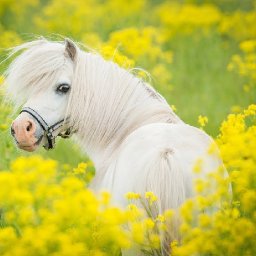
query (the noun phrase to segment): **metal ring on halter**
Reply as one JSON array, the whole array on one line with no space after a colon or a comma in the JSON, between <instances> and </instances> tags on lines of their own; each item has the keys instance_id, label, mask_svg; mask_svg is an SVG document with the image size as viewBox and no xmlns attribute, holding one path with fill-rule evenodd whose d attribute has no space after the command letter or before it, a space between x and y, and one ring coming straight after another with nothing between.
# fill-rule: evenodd
<instances>
[{"instance_id":1,"label":"metal ring on halter","mask_svg":"<svg viewBox=\"0 0 256 256\"><path fill-rule=\"evenodd\" d=\"M47 139L48 145L44 145L44 148L48 150L53 148L55 144L55 139L57 136L61 136L63 138L68 138L72 135L71 132L71 128L68 128L64 133L60 133L56 136L53 135L53 132L60 128L62 125L63 127L64 119L61 120L50 126L47 123L39 113L38 113L33 109L29 107L24 107L21 111L20 113L25 112L32 116L38 123L44 131L44 135L45 135Z\"/></svg>"}]
</instances>

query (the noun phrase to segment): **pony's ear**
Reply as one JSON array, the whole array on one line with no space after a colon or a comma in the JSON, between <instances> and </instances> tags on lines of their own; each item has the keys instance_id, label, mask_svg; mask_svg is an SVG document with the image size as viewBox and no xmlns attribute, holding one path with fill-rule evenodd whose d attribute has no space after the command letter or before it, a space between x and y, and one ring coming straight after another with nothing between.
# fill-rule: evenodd
<instances>
[{"instance_id":1,"label":"pony's ear","mask_svg":"<svg viewBox=\"0 0 256 256\"><path fill-rule=\"evenodd\" d=\"M74 61L77 53L77 48L74 42L67 38L65 40L65 53L66 53L68 57L70 57L71 60Z\"/></svg>"}]
</instances>

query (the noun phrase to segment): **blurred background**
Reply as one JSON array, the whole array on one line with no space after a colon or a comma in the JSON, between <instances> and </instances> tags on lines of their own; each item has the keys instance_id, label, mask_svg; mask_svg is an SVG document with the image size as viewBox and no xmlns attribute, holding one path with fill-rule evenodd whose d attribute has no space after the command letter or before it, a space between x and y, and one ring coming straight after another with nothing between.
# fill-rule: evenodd
<instances>
[{"instance_id":1,"label":"blurred background","mask_svg":"<svg viewBox=\"0 0 256 256\"><path fill-rule=\"evenodd\" d=\"M54 40L61 40L65 37L69 37L101 53L105 58L116 62L125 68L141 67L151 74L151 83L167 100L170 105L185 122L199 127L205 125L204 129L215 138L218 134L220 124L229 113L235 113L252 103L255 103L256 59L256 1L250 0L176 0L171 1L143 0L27 0L0 0L0 47L1 75L6 68L9 62L3 62L8 53L6 49L26 41L32 40L41 35ZM16 149L9 134L9 126L12 119L12 108L2 101L4 92L1 90L0 101L0 169L6 168L11 160L24 153ZM64 164L75 166L79 162L87 159L81 153L78 147L71 142L60 140L56 149L48 152L41 150L40 154L55 159ZM144 71L138 74L149 80ZM4 80L4 76L0 75L0 85Z\"/></svg>"}]
</instances>

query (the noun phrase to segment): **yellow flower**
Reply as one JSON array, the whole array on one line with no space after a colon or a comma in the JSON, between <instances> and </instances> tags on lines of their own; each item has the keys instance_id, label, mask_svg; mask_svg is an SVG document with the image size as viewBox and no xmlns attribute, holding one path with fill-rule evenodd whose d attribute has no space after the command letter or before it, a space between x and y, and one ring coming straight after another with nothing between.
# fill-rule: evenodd
<instances>
[{"instance_id":1,"label":"yellow flower","mask_svg":"<svg viewBox=\"0 0 256 256\"><path fill-rule=\"evenodd\" d=\"M203 127L208 123L208 118L205 116L199 115L198 120L198 122L202 128Z\"/></svg>"},{"instance_id":2,"label":"yellow flower","mask_svg":"<svg viewBox=\"0 0 256 256\"><path fill-rule=\"evenodd\" d=\"M165 222L166 218L164 215L159 214L156 219L156 221L163 222L161 223Z\"/></svg>"},{"instance_id":3,"label":"yellow flower","mask_svg":"<svg viewBox=\"0 0 256 256\"><path fill-rule=\"evenodd\" d=\"M200 173L202 171L203 161L202 159L197 159L196 163L194 164L193 171L195 173Z\"/></svg>"},{"instance_id":4,"label":"yellow flower","mask_svg":"<svg viewBox=\"0 0 256 256\"><path fill-rule=\"evenodd\" d=\"M158 198L157 197L153 192L149 191L145 193L145 198L148 199L150 205L151 205L156 201L157 201Z\"/></svg>"},{"instance_id":5,"label":"yellow flower","mask_svg":"<svg viewBox=\"0 0 256 256\"><path fill-rule=\"evenodd\" d=\"M126 193L125 197L129 200L136 199L134 200L139 199L141 198L141 195L139 193L129 192L127 193Z\"/></svg>"},{"instance_id":6,"label":"yellow flower","mask_svg":"<svg viewBox=\"0 0 256 256\"><path fill-rule=\"evenodd\" d=\"M111 194L110 193L106 191L102 191L101 194L102 200L101 201L103 205L109 205L111 197Z\"/></svg>"},{"instance_id":7,"label":"yellow flower","mask_svg":"<svg viewBox=\"0 0 256 256\"><path fill-rule=\"evenodd\" d=\"M256 50L256 40L247 40L240 43L240 49L244 51L245 52L252 52Z\"/></svg>"},{"instance_id":8,"label":"yellow flower","mask_svg":"<svg viewBox=\"0 0 256 256\"><path fill-rule=\"evenodd\" d=\"M155 225L154 221L150 218L146 218L144 221L144 224L147 230L149 230L153 229Z\"/></svg>"},{"instance_id":9,"label":"yellow flower","mask_svg":"<svg viewBox=\"0 0 256 256\"><path fill-rule=\"evenodd\" d=\"M87 163L80 163L77 168L73 168L75 169L73 170L75 174L85 174L87 167L88 166Z\"/></svg>"},{"instance_id":10,"label":"yellow flower","mask_svg":"<svg viewBox=\"0 0 256 256\"><path fill-rule=\"evenodd\" d=\"M236 105L231 107L231 112L233 113L237 113L241 112L242 108L240 106Z\"/></svg>"},{"instance_id":11,"label":"yellow flower","mask_svg":"<svg viewBox=\"0 0 256 256\"><path fill-rule=\"evenodd\" d=\"M207 227L211 225L212 221L212 219L206 214L200 214L199 217L199 223L201 227Z\"/></svg>"},{"instance_id":12,"label":"yellow flower","mask_svg":"<svg viewBox=\"0 0 256 256\"><path fill-rule=\"evenodd\" d=\"M0 75L0 85L4 83L4 76Z\"/></svg>"},{"instance_id":13,"label":"yellow flower","mask_svg":"<svg viewBox=\"0 0 256 256\"><path fill-rule=\"evenodd\" d=\"M175 105L171 105L172 110L175 112L177 112L177 109Z\"/></svg>"}]
</instances>

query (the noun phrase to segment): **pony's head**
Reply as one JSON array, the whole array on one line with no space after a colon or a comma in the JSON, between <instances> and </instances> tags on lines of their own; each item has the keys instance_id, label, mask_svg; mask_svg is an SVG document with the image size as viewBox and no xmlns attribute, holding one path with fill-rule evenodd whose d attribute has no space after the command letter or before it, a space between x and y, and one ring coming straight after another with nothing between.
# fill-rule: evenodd
<instances>
[{"instance_id":1,"label":"pony's head","mask_svg":"<svg viewBox=\"0 0 256 256\"><path fill-rule=\"evenodd\" d=\"M43 39L21 45L15 48L12 55L18 51L23 50L10 66L7 72L7 92L16 105L23 108L20 114L14 121L10 130L19 148L29 151L34 151L41 143L46 149L53 148L55 138L59 135L63 137L69 137L70 133L75 132L81 145L94 160L101 155L116 148L132 131L145 124L157 122L179 122L178 117L174 114L165 100L152 88L130 72L120 67L111 61L106 61L98 54L81 50L76 44L69 40L62 42L54 42Z\"/></svg>"},{"instance_id":2,"label":"pony's head","mask_svg":"<svg viewBox=\"0 0 256 256\"><path fill-rule=\"evenodd\" d=\"M7 93L13 101L18 107L22 107L22 110L18 116L13 122L11 126L11 133L15 140L18 147L27 151L34 151L39 145L43 145L47 149L53 148L56 136L69 137L71 128L66 112L69 100L77 51L79 51L78 46L68 39L63 42L51 42L44 39L40 39L17 47L13 50L13 54L23 49L23 51L13 62L7 71L6 83L7 85Z\"/></svg>"}]
</instances>

